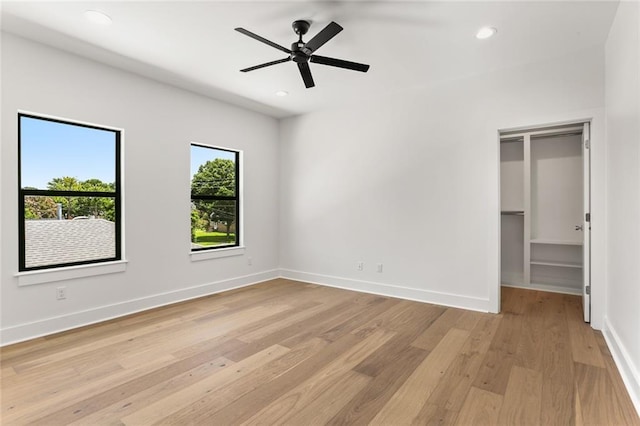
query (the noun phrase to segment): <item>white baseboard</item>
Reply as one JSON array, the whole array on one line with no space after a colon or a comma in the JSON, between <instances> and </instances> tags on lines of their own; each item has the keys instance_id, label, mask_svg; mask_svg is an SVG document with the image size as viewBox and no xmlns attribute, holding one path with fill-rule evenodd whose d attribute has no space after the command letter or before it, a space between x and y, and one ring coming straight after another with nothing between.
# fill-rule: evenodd
<instances>
[{"instance_id":1,"label":"white baseboard","mask_svg":"<svg viewBox=\"0 0 640 426\"><path fill-rule=\"evenodd\" d=\"M0 330L0 346L3 346L104 321L147 310L188 300L259 283L279 277L279 270L271 270L214 282L173 291L86 310L9 327Z\"/></svg>"},{"instance_id":2,"label":"white baseboard","mask_svg":"<svg viewBox=\"0 0 640 426\"><path fill-rule=\"evenodd\" d=\"M603 334L610 351L633 403L640 417L640 376L638 366L634 365L634 361L626 349L619 336L609 321L606 316L604 320Z\"/></svg>"},{"instance_id":3,"label":"white baseboard","mask_svg":"<svg viewBox=\"0 0 640 426\"><path fill-rule=\"evenodd\" d=\"M372 282L305 272L285 269L281 269L280 272L282 278L344 289L410 300L441 305L483 312L489 312L490 303L488 299L482 299L452 294L428 291L414 288L404 287Z\"/></svg>"}]
</instances>

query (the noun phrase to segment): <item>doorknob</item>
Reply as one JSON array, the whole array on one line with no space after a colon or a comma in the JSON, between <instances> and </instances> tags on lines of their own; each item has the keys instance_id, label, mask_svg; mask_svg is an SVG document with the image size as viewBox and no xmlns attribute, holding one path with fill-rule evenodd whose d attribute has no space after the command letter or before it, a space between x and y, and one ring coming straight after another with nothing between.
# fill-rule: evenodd
<instances>
[{"instance_id":1,"label":"doorknob","mask_svg":"<svg viewBox=\"0 0 640 426\"><path fill-rule=\"evenodd\" d=\"M577 231L581 231L583 230L583 226L581 225L575 225L575 230Z\"/></svg>"}]
</instances>

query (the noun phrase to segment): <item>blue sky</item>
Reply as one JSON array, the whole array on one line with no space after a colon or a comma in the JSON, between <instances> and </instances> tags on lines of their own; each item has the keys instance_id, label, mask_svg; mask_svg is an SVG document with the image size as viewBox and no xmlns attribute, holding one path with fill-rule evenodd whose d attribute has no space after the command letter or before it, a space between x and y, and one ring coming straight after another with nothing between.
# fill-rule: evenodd
<instances>
[{"instance_id":1,"label":"blue sky","mask_svg":"<svg viewBox=\"0 0 640 426\"><path fill-rule=\"evenodd\" d=\"M218 158L224 159L235 160L235 153L227 151L192 145L191 150L191 178L198 170L199 166L211 160Z\"/></svg>"},{"instance_id":2,"label":"blue sky","mask_svg":"<svg viewBox=\"0 0 640 426\"><path fill-rule=\"evenodd\" d=\"M54 178L66 176L76 177L79 181L95 178L108 183L115 182L115 135L113 131L100 130L22 116L21 121L21 181L22 187L34 187L40 189L47 189L47 183Z\"/></svg>"},{"instance_id":3,"label":"blue sky","mask_svg":"<svg viewBox=\"0 0 640 426\"><path fill-rule=\"evenodd\" d=\"M70 176L82 181L95 178L107 183L115 182L115 137L112 131L95 129L23 116L21 116L21 187L33 187L46 190L48 182L57 177ZM200 165L217 158L234 160L234 153L226 151L191 145L191 177L196 173Z\"/></svg>"}]
</instances>

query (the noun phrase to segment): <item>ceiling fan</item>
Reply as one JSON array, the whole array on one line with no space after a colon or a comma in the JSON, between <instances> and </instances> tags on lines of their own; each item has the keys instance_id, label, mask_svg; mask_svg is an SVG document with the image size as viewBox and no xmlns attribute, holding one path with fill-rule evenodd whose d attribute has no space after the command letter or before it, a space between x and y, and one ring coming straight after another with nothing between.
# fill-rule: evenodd
<instances>
[{"instance_id":1,"label":"ceiling fan","mask_svg":"<svg viewBox=\"0 0 640 426\"><path fill-rule=\"evenodd\" d=\"M315 86L309 65L309 62L363 72L368 72L369 65L333 58L317 55L313 53L338 34L343 28L335 22L330 23L310 40L306 43L302 41L302 36L308 32L310 26L310 22L305 20L295 20L292 25L294 32L299 36L299 40L291 44L291 49L286 48L262 37L243 28L235 28L235 30L252 38L286 53L290 55L285 58L265 63L240 70L242 72L247 72L266 67L290 61L296 62L303 80L306 88L310 88Z\"/></svg>"}]
</instances>

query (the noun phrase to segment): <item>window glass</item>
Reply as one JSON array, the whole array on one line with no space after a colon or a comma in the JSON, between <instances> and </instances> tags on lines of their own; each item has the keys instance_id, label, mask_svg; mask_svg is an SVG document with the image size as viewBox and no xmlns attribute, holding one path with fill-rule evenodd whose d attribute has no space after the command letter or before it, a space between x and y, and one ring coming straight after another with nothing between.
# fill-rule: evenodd
<instances>
[{"instance_id":1,"label":"window glass","mask_svg":"<svg viewBox=\"0 0 640 426\"><path fill-rule=\"evenodd\" d=\"M114 131L99 129L22 115L20 122L21 178L21 188L42 189L89 190L91 185L81 186L76 182L91 180L111 184L110 191L115 192L115 160Z\"/></svg>"}]
</instances>

